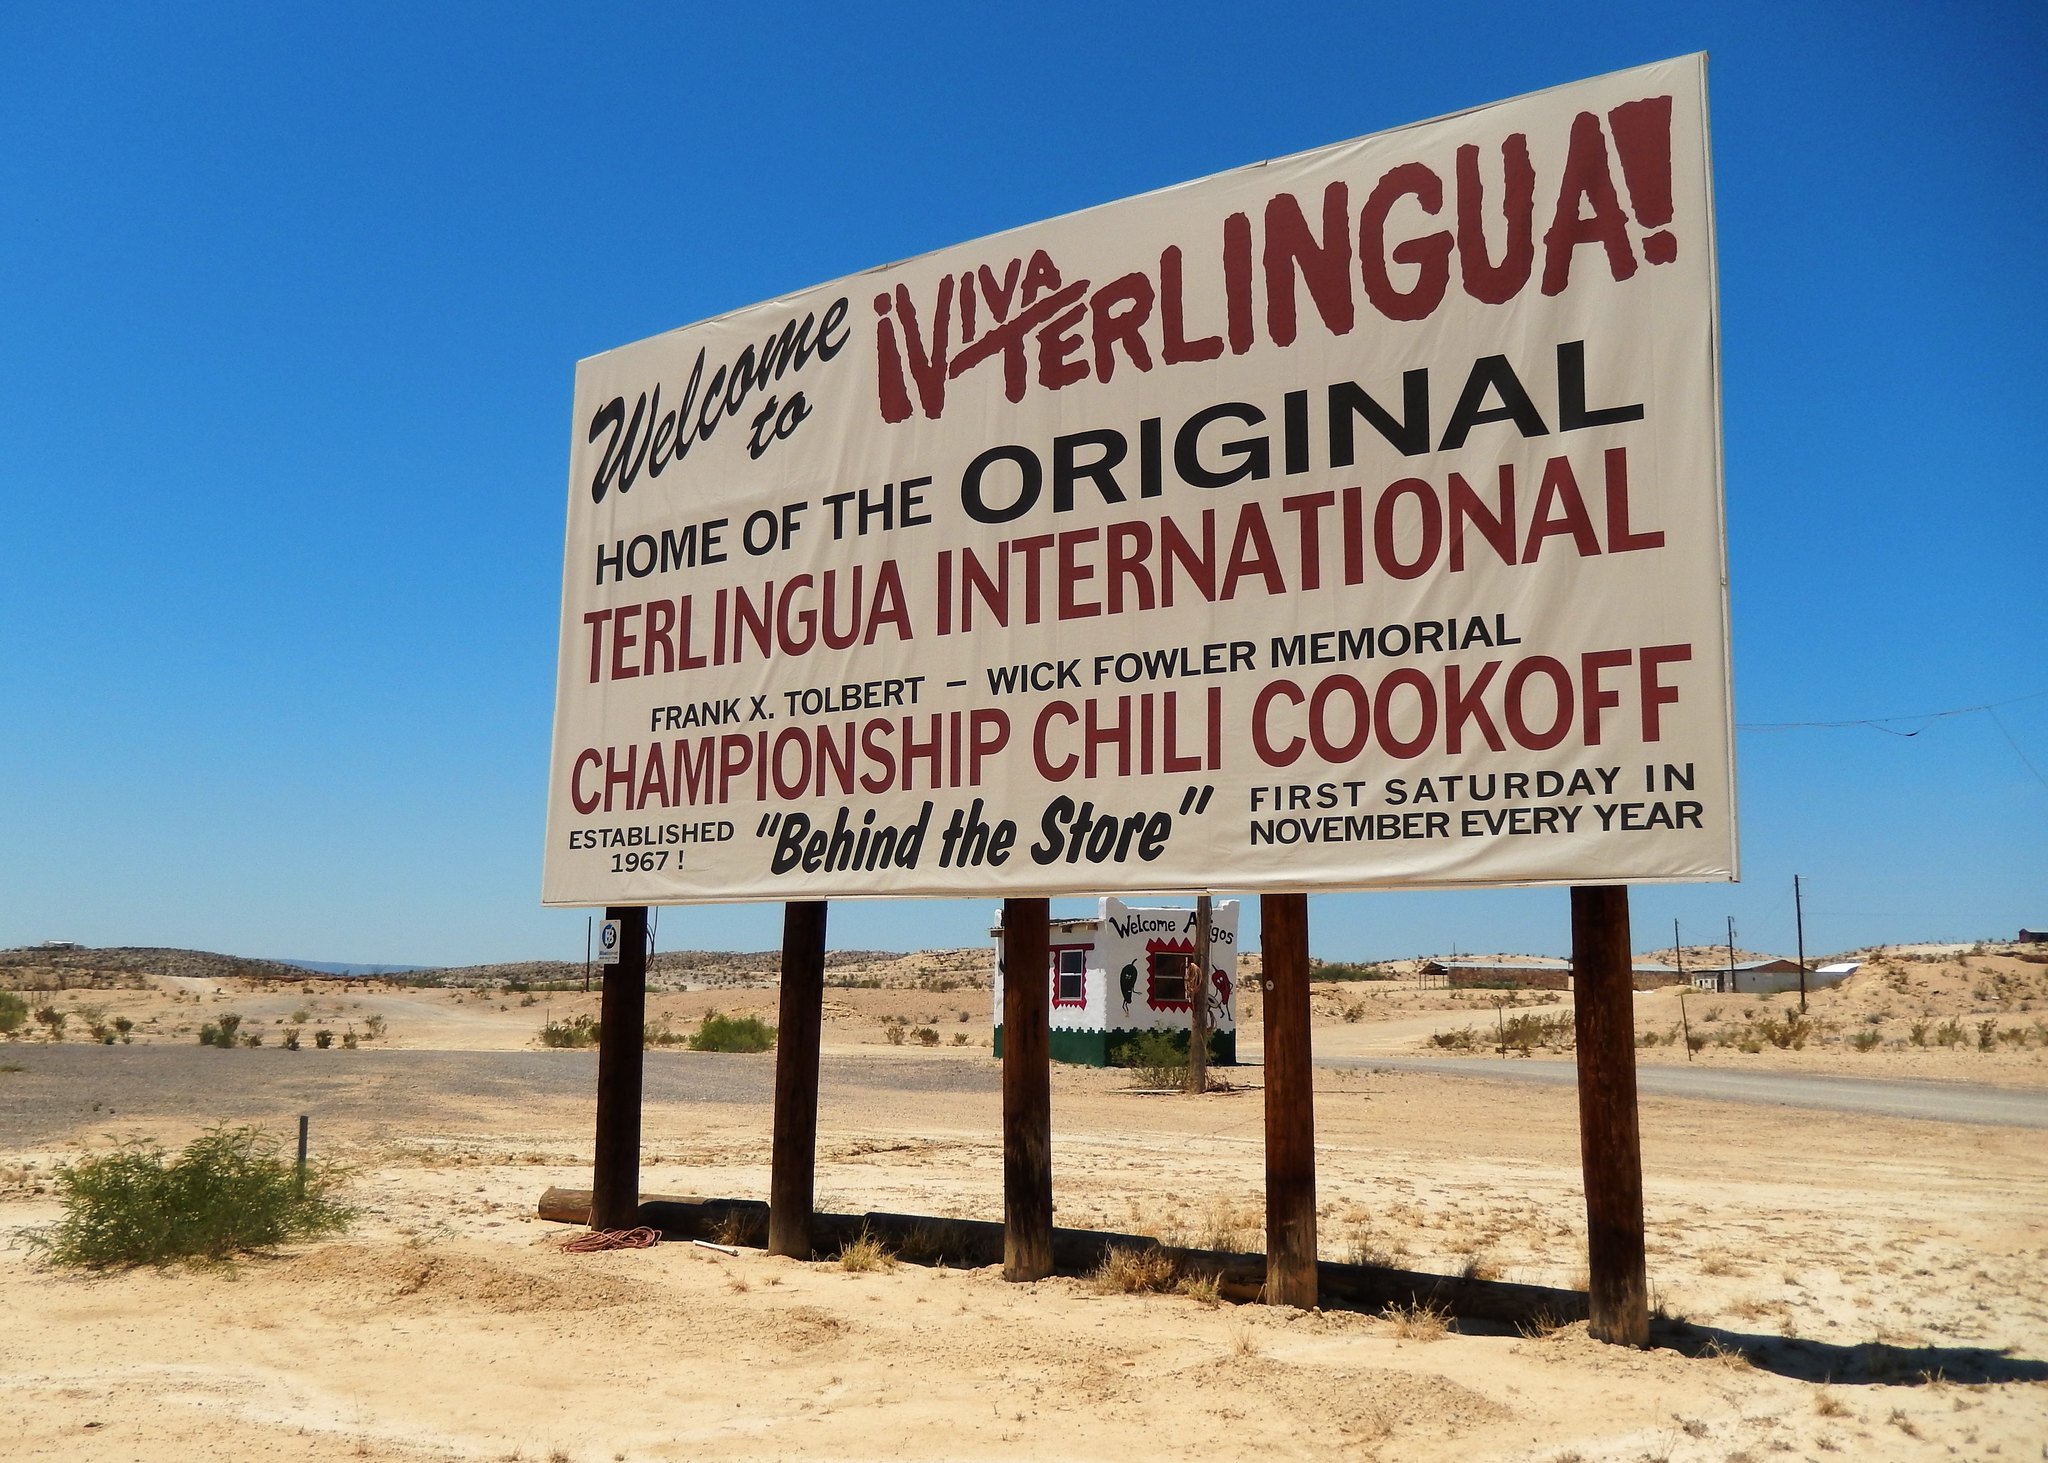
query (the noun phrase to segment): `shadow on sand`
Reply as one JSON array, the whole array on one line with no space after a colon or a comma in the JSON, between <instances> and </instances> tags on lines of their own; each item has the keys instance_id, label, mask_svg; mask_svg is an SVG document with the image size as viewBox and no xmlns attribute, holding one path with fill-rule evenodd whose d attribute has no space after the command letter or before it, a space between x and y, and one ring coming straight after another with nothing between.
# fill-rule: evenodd
<instances>
[{"instance_id":1,"label":"shadow on sand","mask_svg":"<svg viewBox=\"0 0 2048 1463\"><path fill-rule=\"evenodd\" d=\"M1793 1337L1748 1333L1678 1321L1654 1321L1651 1330L1651 1347L1669 1349L1690 1357L1746 1366L1795 1380L1819 1384L1913 1386L1934 1384L1979 1385L2048 1381L2048 1361L2014 1356L2008 1351L1976 1347L1942 1346L1904 1347L1874 1341L1849 1345Z\"/></svg>"}]
</instances>

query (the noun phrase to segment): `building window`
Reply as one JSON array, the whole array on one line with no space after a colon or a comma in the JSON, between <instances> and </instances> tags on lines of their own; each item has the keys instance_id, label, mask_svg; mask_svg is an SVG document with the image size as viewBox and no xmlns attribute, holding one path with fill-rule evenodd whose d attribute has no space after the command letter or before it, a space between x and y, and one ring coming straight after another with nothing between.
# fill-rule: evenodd
<instances>
[{"instance_id":1,"label":"building window","mask_svg":"<svg viewBox=\"0 0 2048 1463\"><path fill-rule=\"evenodd\" d=\"M1163 948L1155 948L1149 951L1148 992L1148 1005L1155 1009L1173 1009L1184 1010L1189 1008L1189 978L1192 965L1192 951Z\"/></svg>"},{"instance_id":2,"label":"building window","mask_svg":"<svg viewBox=\"0 0 2048 1463\"><path fill-rule=\"evenodd\" d=\"M1086 975L1089 946L1054 946L1051 951L1052 999L1055 1006L1083 1007L1087 1002Z\"/></svg>"}]
</instances>

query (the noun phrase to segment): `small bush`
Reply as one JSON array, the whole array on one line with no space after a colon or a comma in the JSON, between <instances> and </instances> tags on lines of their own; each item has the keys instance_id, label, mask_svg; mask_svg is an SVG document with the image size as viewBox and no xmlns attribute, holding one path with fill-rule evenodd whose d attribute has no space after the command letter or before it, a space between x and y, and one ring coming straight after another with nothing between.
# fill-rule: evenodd
<instances>
[{"instance_id":1,"label":"small bush","mask_svg":"<svg viewBox=\"0 0 2048 1463\"><path fill-rule=\"evenodd\" d=\"M923 1045L929 1047L938 1045L940 1038L936 1029L928 1026L921 1026L913 1029L910 1033L911 1038Z\"/></svg>"},{"instance_id":2,"label":"small bush","mask_svg":"<svg viewBox=\"0 0 2048 1463\"><path fill-rule=\"evenodd\" d=\"M1156 1246L1136 1249L1112 1246L1090 1278L1096 1289L1106 1293L1144 1293L1163 1292L1173 1288L1177 1277L1175 1261L1167 1252Z\"/></svg>"},{"instance_id":3,"label":"small bush","mask_svg":"<svg viewBox=\"0 0 2048 1463\"><path fill-rule=\"evenodd\" d=\"M1952 1048L1961 1044L1965 1039L1964 1031L1959 1021L1951 1017L1933 1032L1936 1044L1944 1048Z\"/></svg>"},{"instance_id":4,"label":"small bush","mask_svg":"<svg viewBox=\"0 0 2048 1463\"><path fill-rule=\"evenodd\" d=\"M1547 1016L1523 1013L1504 1021L1501 1033L1503 1044L1527 1054L1537 1045L1571 1050L1575 1045L1576 1033L1575 1018L1569 1014ZM1655 1032L1646 1033L1649 1045L1655 1045Z\"/></svg>"},{"instance_id":5,"label":"small bush","mask_svg":"<svg viewBox=\"0 0 2048 1463\"><path fill-rule=\"evenodd\" d=\"M316 1048L323 1050L329 1049L333 1041L333 1033L328 1028L317 1028L313 1036Z\"/></svg>"},{"instance_id":6,"label":"small bush","mask_svg":"<svg viewBox=\"0 0 2048 1463\"><path fill-rule=\"evenodd\" d=\"M381 1014L373 1014L366 1019L365 1026L365 1039L375 1040L382 1039L386 1033L387 1027L386 1018Z\"/></svg>"},{"instance_id":7,"label":"small bush","mask_svg":"<svg viewBox=\"0 0 2048 1463\"><path fill-rule=\"evenodd\" d=\"M69 1014L49 1004L36 1009L34 1013L35 1020L47 1029L47 1039L51 1041L61 1041Z\"/></svg>"},{"instance_id":8,"label":"small bush","mask_svg":"<svg viewBox=\"0 0 2048 1463\"><path fill-rule=\"evenodd\" d=\"M1428 1301L1418 1301L1406 1305L1392 1304L1382 1312L1383 1318L1391 1323L1394 1335L1398 1338L1429 1342L1442 1339L1451 1329L1449 1315L1446 1310Z\"/></svg>"},{"instance_id":9,"label":"small bush","mask_svg":"<svg viewBox=\"0 0 2048 1463\"><path fill-rule=\"evenodd\" d=\"M23 997L12 991L0 991L0 1033L10 1038L14 1038L29 1019L29 1008Z\"/></svg>"},{"instance_id":10,"label":"small bush","mask_svg":"<svg viewBox=\"0 0 2048 1463\"><path fill-rule=\"evenodd\" d=\"M1813 1032L1813 1025L1807 1018L1794 1014L1783 1019L1767 1016L1758 1019L1754 1024L1758 1035L1780 1049L1802 1049Z\"/></svg>"},{"instance_id":11,"label":"small bush","mask_svg":"<svg viewBox=\"0 0 2048 1463\"><path fill-rule=\"evenodd\" d=\"M1475 1028L1466 1027L1452 1031L1432 1033L1428 1040L1430 1046L1439 1049L1457 1051L1468 1051L1478 1049L1479 1035Z\"/></svg>"},{"instance_id":12,"label":"small bush","mask_svg":"<svg viewBox=\"0 0 2048 1463\"><path fill-rule=\"evenodd\" d=\"M1310 971L1311 981L1392 981L1399 977L1379 965L1342 962L1315 965Z\"/></svg>"},{"instance_id":13,"label":"small bush","mask_svg":"<svg viewBox=\"0 0 2048 1463\"><path fill-rule=\"evenodd\" d=\"M967 1032L955 1031L952 1036L952 1045L959 1047L968 1045L970 1038ZM2022 1040L2024 1040L2024 1033L2020 1033Z\"/></svg>"},{"instance_id":14,"label":"small bush","mask_svg":"<svg viewBox=\"0 0 2048 1463\"><path fill-rule=\"evenodd\" d=\"M879 1238L863 1227L855 1237L842 1246L838 1259L840 1267L847 1272L856 1273L893 1270L897 1263L896 1257L886 1247Z\"/></svg>"},{"instance_id":15,"label":"small bush","mask_svg":"<svg viewBox=\"0 0 2048 1463\"><path fill-rule=\"evenodd\" d=\"M1206 1306L1218 1306L1222 1300L1219 1280L1215 1275L1189 1274L1181 1277L1174 1286L1175 1292Z\"/></svg>"},{"instance_id":16,"label":"small bush","mask_svg":"<svg viewBox=\"0 0 2048 1463\"><path fill-rule=\"evenodd\" d=\"M884 1025L884 1033L886 1040L892 1045L903 1045L906 1038L907 1024L892 1022Z\"/></svg>"},{"instance_id":17,"label":"small bush","mask_svg":"<svg viewBox=\"0 0 2048 1463\"><path fill-rule=\"evenodd\" d=\"M205 1132L173 1159L154 1140L131 1140L108 1152L59 1167L54 1174L64 1214L54 1225L24 1232L29 1246L52 1265L98 1269L196 1259L217 1260L290 1241L340 1232L353 1215L334 1198L344 1175L327 1164L309 1167L301 1186L294 1164L278 1156L278 1143L256 1128L221 1125Z\"/></svg>"},{"instance_id":18,"label":"small bush","mask_svg":"<svg viewBox=\"0 0 2048 1463\"><path fill-rule=\"evenodd\" d=\"M1997 1037L1997 1018L1988 1018L1979 1022L1977 1026L1977 1043L1979 1051L1990 1051L1994 1049Z\"/></svg>"},{"instance_id":19,"label":"small bush","mask_svg":"<svg viewBox=\"0 0 2048 1463\"><path fill-rule=\"evenodd\" d=\"M1864 1053L1872 1051L1882 1043L1882 1035L1876 1030L1866 1030L1853 1034L1849 1039L1849 1043L1854 1050Z\"/></svg>"},{"instance_id":20,"label":"small bush","mask_svg":"<svg viewBox=\"0 0 2048 1463\"><path fill-rule=\"evenodd\" d=\"M1138 1086L1155 1088L1180 1088L1186 1084L1188 1064L1184 1033L1176 1042L1174 1032L1155 1031L1140 1033L1119 1043L1110 1053L1111 1064L1131 1069Z\"/></svg>"},{"instance_id":21,"label":"small bush","mask_svg":"<svg viewBox=\"0 0 2048 1463\"><path fill-rule=\"evenodd\" d=\"M688 1040L689 1049L696 1051L755 1053L772 1049L776 1039L776 1028L753 1016L731 1017L710 1011L702 1020L697 1031Z\"/></svg>"},{"instance_id":22,"label":"small bush","mask_svg":"<svg viewBox=\"0 0 2048 1463\"><path fill-rule=\"evenodd\" d=\"M586 1048L597 1044L600 1033L600 1023L594 1016L578 1015L561 1022L548 1021L541 1030L539 1039L545 1048Z\"/></svg>"}]
</instances>

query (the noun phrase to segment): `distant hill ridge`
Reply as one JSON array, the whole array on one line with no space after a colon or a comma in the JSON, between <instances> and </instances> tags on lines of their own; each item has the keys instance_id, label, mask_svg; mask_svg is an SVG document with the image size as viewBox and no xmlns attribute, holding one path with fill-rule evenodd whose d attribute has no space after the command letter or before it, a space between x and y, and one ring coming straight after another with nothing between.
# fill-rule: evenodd
<instances>
[{"instance_id":1,"label":"distant hill ridge","mask_svg":"<svg viewBox=\"0 0 2048 1463\"><path fill-rule=\"evenodd\" d=\"M351 966L336 962L303 962L239 957L212 952L159 947L26 947L0 951L0 987L36 985L53 976L63 985L157 977L305 982L309 979L380 978L454 985L498 985L514 982L542 983L583 978L582 961L528 961L448 967ZM649 962L651 978L727 983L777 978L780 966L780 952L658 951ZM827 968L887 964L905 958L896 952L832 951L826 957Z\"/></svg>"}]
</instances>

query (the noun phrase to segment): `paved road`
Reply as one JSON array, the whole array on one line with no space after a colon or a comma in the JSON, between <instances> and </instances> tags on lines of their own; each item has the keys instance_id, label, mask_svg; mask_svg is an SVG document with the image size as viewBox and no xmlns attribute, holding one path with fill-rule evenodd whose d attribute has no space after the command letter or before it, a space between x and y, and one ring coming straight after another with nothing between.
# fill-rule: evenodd
<instances>
[{"instance_id":1,"label":"paved road","mask_svg":"<svg viewBox=\"0 0 2048 1463\"><path fill-rule=\"evenodd\" d=\"M118 1047L16 1043L0 1047L0 1148L24 1146L77 1131L122 1131L125 1120L205 1117L242 1122L286 1123L300 1111L362 1121L462 1126L477 1103L589 1102L595 1091L595 1053L584 1051L454 1052L391 1050L286 1052L275 1047L229 1052L183 1044ZM1974 1085L1643 1065L1637 1077L1644 1095L1790 1106L1934 1121L2048 1128L2048 1092ZM645 1091L649 1104L767 1104L773 1097L773 1057L659 1051L646 1055ZM997 1063L890 1054L824 1057L823 1078L827 1088L885 1099L887 1093L994 1094L1001 1086ZM1317 1064L1328 1069L1420 1072L1474 1080L1571 1085L1576 1073L1568 1060L1326 1055Z\"/></svg>"},{"instance_id":2,"label":"paved road","mask_svg":"<svg viewBox=\"0 0 2048 1463\"><path fill-rule=\"evenodd\" d=\"M2048 1128L2048 1091L2006 1088L1979 1084L1839 1077L1830 1075L1732 1071L1718 1068L1647 1066L1638 1067L1638 1088L1641 1095L1799 1107L1945 1122ZM1481 1080L1573 1085L1577 1076L1570 1061L1514 1058L1502 1060L1388 1056L1318 1058L1317 1065L1330 1068L1420 1072Z\"/></svg>"},{"instance_id":3,"label":"paved road","mask_svg":"<svg viewBox=\"0 0 2048 1463\"><path fill-rule=\"evenodd\" d=\"M460 1129L478 1104L532 1106L551 1101L594 1102L596 1055L593 1051L284 1050L280 1047L227 1051L181 1043L107 1047L77 1043L25 1043L0 1044L0 1150L54 1140L76 1131L120 1133L138 1119L198 1119L287 1126L302 1111L361 1123ZM664 1050L645 1054L644 1088L647 1104L769 1104L774 1088L773 1057ZM1001 1089L997 1064L891 1053L889 1057L827 1055L821 1063L827 1089L855 1093L994 1093Z\"/></svg>"}]
</instances>

